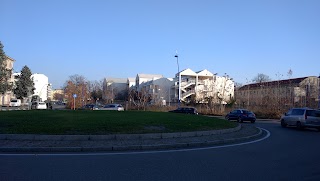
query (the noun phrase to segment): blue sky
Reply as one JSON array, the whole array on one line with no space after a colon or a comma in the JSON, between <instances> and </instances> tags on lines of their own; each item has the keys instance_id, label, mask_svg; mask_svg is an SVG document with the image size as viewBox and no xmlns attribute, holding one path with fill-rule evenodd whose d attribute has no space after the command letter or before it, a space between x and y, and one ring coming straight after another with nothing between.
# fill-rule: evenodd
<instances>
[{"instance_id":1,"label":"blue sky","mask_svg":"<svg viewBox=\"0 0 320 181\"><path fill-rule=\"evenodd\" d=\"M161 74L167 77L173 77L177 71L175 52L178 51L179 57L180 70L187 68L197 71L206 69L219 75L226 73L237 82L245 84L259 73L265 74L275 80L288 78L287 73L290 68L293 72L292 77L319 76L320 54L320 0L183 0L48 0L0 0L0 16L1 20L0 39L7 55L15 59L14 70L19 73L25 64L35 73L42 73L48 76L54 88L60 88L71 75L77 74L82 75L89 80L100 80L105 77L115 77L120 78L135 77L137 73Z\"/></svg>"}]
</instances>

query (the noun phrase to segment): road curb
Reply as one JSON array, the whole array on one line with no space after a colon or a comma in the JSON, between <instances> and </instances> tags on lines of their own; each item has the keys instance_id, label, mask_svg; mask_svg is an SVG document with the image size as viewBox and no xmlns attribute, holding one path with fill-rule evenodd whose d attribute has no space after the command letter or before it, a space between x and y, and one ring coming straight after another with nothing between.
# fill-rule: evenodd
<instances>
[{"instance_id":1,"label":"road curb","mask_svg":"<svg viewBox=\"0 0 320 181\"><path fill-rule=\"evenodd\" d=\"M126 151L132 151L155 150L178 149L187 148L191 148L211 146L218 145L228 144L247 141L248 140L256 139L262 136L263 135L263 131L259 128L259 132L253 135L238 138L226 139L211 141L198 142L180 143L168 144L146 145L132 145L116 146L94 147L29 147L17 148L19 147L1 148L0 147L0 152L55 152L101 152L105 151L109 152Z\"/></svg>"},{"instance_id":2,"label":"road curb","mask_svg":"<svg viewBox=\"0 0 320 181\"><path fill-rule=\"evenodd\" d=\"M215 135L234 132L240 130L241 128L241 124L238 124L238 126L234 128L225 129L221 130L199 131L193 132L187 132L165 133L160 133L138 134L124 134L102 135L47 135L25 134L0 134L0 140L19 140L42 141L92 141L115 140L133 140L156 139L161 139L176 138L193 137L204 136Z\"/></svg>"}]
</instances>

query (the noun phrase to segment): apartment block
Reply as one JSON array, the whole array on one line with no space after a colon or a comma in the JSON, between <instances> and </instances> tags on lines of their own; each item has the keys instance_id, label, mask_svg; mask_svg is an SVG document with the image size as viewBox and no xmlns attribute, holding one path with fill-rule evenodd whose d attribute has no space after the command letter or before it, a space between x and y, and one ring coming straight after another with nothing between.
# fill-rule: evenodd
<instances>
[{"instance_id":1,"label":"apartment block","mask_svg":"<svg viewBox=\"0 0 320 181\"><path fill-rule=\"evenodd\" d=\"M310 77L305 77L290 79L273 81L257 83L245 85L235 90L235 95L237 104L243 107L247 107L262 106L266 108L271 107L278 109L294 107L303 107L320 108L320 102L319 104L320 94L320 77L312 76L308 76Z\"/></svg>"}]
</instances>

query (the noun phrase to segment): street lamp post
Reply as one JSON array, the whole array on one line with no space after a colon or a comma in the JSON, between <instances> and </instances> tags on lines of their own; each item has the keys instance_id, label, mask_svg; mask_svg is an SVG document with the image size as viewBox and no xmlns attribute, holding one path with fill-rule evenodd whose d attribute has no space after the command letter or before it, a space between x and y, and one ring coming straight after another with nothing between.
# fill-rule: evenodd
<instances>
[{"instance_id":1,"label":"street lamp post","mask_svg":"<svg viewBox=\"0 0 320 181\"><path fill-rule=\"evenodd\" d=\"M248 88L248 89L247 93L248 91L247 100L247 107L249 110L250 100L250 89L249 91L250 86L250 82L246 77L247 82L246 80Z\"/></svg>"},{"instance_id":2,"label":"street lamp post","mask_svg":"<svg viewBox=\"0 0 320 181\"><path fill-rule=\"evenodd\" d=\"M178 87L179 85L178 90L178 107L180 107L181 93L180 89L181 91L181 78L179 66L178 56L177 51L175 56L177 59L178 74L178 83L179 83Z\"/></svg>"},{"instance_id":3,"label":"street lamp post","mask_svg":"<svg viewBox=\"0 0 320 181\"><path fill-rule=\"evenodd\" d=\"M171 94L170 90L171 88L169 86L169 96L168 100L169 102L169 106L172 106L170 105L171 99Z\"/></svg>"}]
</instances>

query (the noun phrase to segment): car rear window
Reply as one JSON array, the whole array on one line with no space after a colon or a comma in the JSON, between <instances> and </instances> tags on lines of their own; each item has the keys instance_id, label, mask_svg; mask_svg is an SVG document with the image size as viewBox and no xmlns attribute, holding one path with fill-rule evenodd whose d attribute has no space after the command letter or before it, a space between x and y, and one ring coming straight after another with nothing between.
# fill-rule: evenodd
<instances>
[{"instance_id":1,"label":"car rear window","mask_svg":"<svg viewBox=\"0 0 320 181\"><path fill-rule=\"evenodd\" d=\"M291 115L303 115L305 110L303 109L293 109Z\"/></svg>"},{"instance_id":2,"label":"car rear window","mask_svg":"<svg viewBox=\"0 0 320 181\"><path fill-rule=\"evenodd\" d=\"M307 116L320 117L320 112L315 110L307 110L306 113Z\"/></svg>"}]
</instances>

